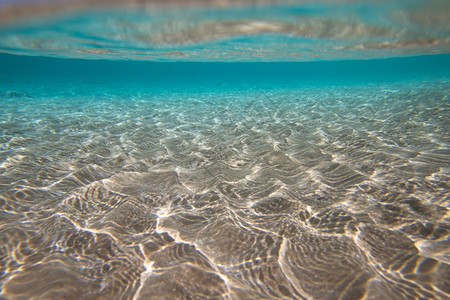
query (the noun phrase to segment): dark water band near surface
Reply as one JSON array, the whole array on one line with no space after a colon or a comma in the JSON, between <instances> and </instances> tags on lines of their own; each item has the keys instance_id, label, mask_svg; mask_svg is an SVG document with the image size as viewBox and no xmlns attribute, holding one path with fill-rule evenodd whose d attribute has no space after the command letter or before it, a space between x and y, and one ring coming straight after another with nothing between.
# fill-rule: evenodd
<instances>
[{"instance_id":1,"label":"dark water band near surface","mask_svg":"<svg viewBox=\"0 0 450 300\"><path fill-rule=\"evenodd\" d=\"M34 5L0 1L0 15L12 16L0 26L0 299L450 299L449 183L450 153L450 71L448 1L380 1L200 2L121 2L102 1L94 7L87 1L53 1ZM39 16L31 18L27 12L10 13L18 7L25 7Z\"/></svg>"}]
</instances>

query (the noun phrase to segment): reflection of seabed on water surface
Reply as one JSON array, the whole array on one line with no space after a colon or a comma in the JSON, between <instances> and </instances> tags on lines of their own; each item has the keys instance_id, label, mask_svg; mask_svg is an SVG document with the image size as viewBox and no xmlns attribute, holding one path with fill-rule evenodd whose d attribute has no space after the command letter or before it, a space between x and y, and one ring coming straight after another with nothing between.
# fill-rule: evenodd
<instances>
[{"instance_id":1,"label":"reflection of seabed on water surface","mask_svg":"<svg viewBox=\"0 0 450 300\"><path fill-rule=\"evenodd\" d=\"M147 95L82 98L51 97L43 99L17 94L3 94L0 111L2 215L0 261L3 294L8 297L77 298L242 298L393 298L447 298L449 278L447 202L448 194L448 87L446 83L411 82L394 85L320 87L294 90L217 91L192 93L161 92Z\"/></svg>"},{"instance_id":2,"label":"reflection of seabed on water surface","mask_svg":"<svg viewBox=\"0 0 450 300\"><path fill-rule=\"evenodd\" d=\"M348 1L344 0L306 1L166 1L101 1L68 0L64 1L46 1L47 5L33 5L14 2L0 7L0 53L68 58L155 61L207 61L211 62L262 61L266 62L388 58L386 57L447 53L450 46L450 24L448 16L449 5L447 0L385 1ZM124 5L105 7L108 2L119 3ZM45 16L53 11L53 19ZM88 3L98 5L89 8Z\"/></svg>"}]
</instances>

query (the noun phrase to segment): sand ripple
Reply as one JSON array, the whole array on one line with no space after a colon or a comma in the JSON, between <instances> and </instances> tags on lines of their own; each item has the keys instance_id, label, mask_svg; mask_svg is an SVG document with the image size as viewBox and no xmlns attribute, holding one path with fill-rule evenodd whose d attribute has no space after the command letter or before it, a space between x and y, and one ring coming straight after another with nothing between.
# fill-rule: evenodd
<instances>
[{"instance_id":1,"label":"sand ripple","mask_svg":"<svg viewBox=\"0 0 450 300\"><path fill-rule=\"evenodd\" d=\"M449 280L448 170L449 164L448 131L448 88L405 84L395 87L309 88L280 92L276 90L203 93L185 95L173 93L142 95L133 99L79 99L77 103L57 97L39 103L29 98L3 99L0 104L1 160L0 280L3 296L13 299L33 298L74 299L146 299L150 298L241 299L358 299L442 299L450 297Z\"/></svg>"}]
</instances>

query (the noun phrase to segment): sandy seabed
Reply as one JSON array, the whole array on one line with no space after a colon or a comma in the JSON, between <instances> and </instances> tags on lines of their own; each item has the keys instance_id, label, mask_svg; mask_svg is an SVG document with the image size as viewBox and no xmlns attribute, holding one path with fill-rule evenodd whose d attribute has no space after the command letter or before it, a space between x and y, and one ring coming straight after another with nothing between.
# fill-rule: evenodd
<instances>
[{"instance_id":1,"label":"sandy seabed","mask_svg":"<svg viewBox=\"0 0 450 300\"><path fill-rule=\"evenodd\" d=\"M0 215L0 279L3 297L14 299L44 298L59 299L274 299L278 298L351 299L443 299L449 297L449 228L448 218L449 172L449 87L447 83L414 82L387 86L331 87L284 90L224 91L189 93L180 92L110 97L60 97L44 98L4 93L0 105Z\"/></svg>"}]
</instances>

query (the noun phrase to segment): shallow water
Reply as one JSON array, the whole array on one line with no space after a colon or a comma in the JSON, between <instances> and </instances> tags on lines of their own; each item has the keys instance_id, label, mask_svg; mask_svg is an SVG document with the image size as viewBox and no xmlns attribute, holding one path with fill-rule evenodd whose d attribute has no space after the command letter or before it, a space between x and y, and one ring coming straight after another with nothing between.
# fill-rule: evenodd
<instances>
[{"instance_id":1,"label":"shallow water","mask_svg":"<svg viewBox=\"0 0 450 300\"><path fill-rule=\"evenodd\" d=\"M445 299L450 297L449 196L449 128L450 57L447 46L399 48L393 54L364 49L347 60L339 59L351 54L345 50L288 63L282 50L277 57L262 56L264 63L229 62L254 59L255 48L238 58L218 55L212 60L201 52L218 44L211 42L189 40L202 51L173 62L142 45L152 56L135 58L125 45L121 53L99 60L99 53L80 52L71 44L57 52L51 47L38 50L21 45L13 51L2 46L0 78L0 298L13 299L381 299ZM1 35L23 41L38 35L28 33L18 39L17 27L5 26ZM108 14L100 10L75 16L84 25L99 22L93 15ZM332 8L309 5L301 13L311 16ZM254 34L255 47L263 47L266 35ZM228 8L254 20L256 12ZM56 22L72 26L73 17L61 16ZM35 24L33 29L53 40L52 34ZM212 16L229 19L223 9ZM431 33L447 32L444 25ZM59 33L68 28L57 26Z\"/></svg>"}]
</instances>

